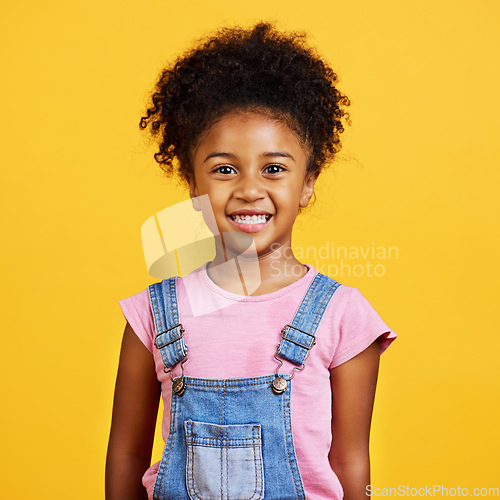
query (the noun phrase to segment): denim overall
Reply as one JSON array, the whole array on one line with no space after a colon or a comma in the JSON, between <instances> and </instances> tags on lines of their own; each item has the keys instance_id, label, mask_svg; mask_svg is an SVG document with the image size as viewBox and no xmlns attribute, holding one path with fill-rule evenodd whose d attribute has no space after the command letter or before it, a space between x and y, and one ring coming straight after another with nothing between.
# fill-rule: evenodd
<instances>
[{"instance_id":1,"label":"denim overall","mask_svg":"<svg viewBox=\"0 0 500 500\"><path fill-rule=\"evenodd\" d=\"M291 424L291 380L296 371L305 369L304 362L315 343L315 333L327 306L340 283L318 272L300 304L291 323L284 326L281 332L282 339L274 356L280 364L275 374L248 378L213 379L195 378L182 375L172 379L172 370L174 366L187 360L187 349L183 336L184 330L179 319L176 284L177 276L148 286L156 333L154 344L160 351L165 373L171 372L172 386L170 429L156 478L153 495L154 500L181 499L213 500L306 499L305 493L296 457ZM291 375L279 375L279 369L284 362L277 355L296 364Z\"/></svg>"}]
</instances>

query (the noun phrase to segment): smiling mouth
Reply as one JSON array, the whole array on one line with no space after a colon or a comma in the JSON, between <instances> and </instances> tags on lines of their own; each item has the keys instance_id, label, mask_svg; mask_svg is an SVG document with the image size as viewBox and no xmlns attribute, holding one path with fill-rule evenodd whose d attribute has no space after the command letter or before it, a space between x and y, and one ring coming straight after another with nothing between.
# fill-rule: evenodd
<instances>
[{"instance_id":1,"label":"smiling mouth","mask_svg":"<svg viewBox=\"0 0 500 500\"><path fill-rule=\"evenodd\" d=\"M238 223L246 224L250 225L255 224L262 224L267 222L272 216L271 214L262 214L258 215L230 215L229 217L234 221Z\"/></svg>"}]
</instances>

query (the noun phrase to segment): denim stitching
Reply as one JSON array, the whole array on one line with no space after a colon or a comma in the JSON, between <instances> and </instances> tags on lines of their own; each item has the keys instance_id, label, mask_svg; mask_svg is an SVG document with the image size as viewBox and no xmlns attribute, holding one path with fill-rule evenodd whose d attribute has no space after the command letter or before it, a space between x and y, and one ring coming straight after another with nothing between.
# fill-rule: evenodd
<instances>
[{"instance_id":1,"label":"denim stitching","mask_svg":"<svg viewBox=\"0 0 500 500\"><path fill-rule=\"evenodd\" d=\"M243 378L217 379L210 379L190 377L185 377L185 382L191 386L200 388L197 390L202 390L202 388L210 388L212 389L218 387L223 383L225 383L226 390L233 388L258 386L259 385L266 386L274 380L275 374L258 377L250 378L247 379ZM236 384L231 382L242 381L248 383Z\"/></svg>"},{"instance_id":2,"label":"denim stitching","mask_svg":"<svg viewBox=\"0 0 500 500\"><path fill-rule=\"evenodd\" d=\"M255 495L257 491L258 485L258 469L257 471L258 463L258 458L255 440L253 444L254 460L254 466L255 486L254 491L251 498L253 498ZM255 437L255 433L256 427L254 426L252 430L252 436Z\"/></svg>"},{"instance_id":3,"label":"denim stitching","mask_svg":"<svg viewBox=\"0 0 500 500\"><path fill-rule=\"evenodd\" d=\"M219 432L222 438L222 405L221 394L220 385L221 384L217 383L218 389L217 394L218 392L219 406L219 424L221 427L219 428ZM223 491L223 487L222 466L222 446L220 449L221 458L220 475L220 482L221 500L223 496L223 494L222 496Z\"/></svg>"},{"instance_id":4,"label":"denim stitching","mask_svg":"<svg viewBox=\"0 0 500 500\"><path fill-rule=\"evenodd\" d=\"M262 492L262 487L263 483L262 478L263 475L262 470L261 456L260 455L259 450L261 450L261 438L257 441L255 438L255 434L258 434L258 427L254 426L252 430L252 435L254 439L253 443L254 459L255 483L255 488L250 500L257 500L254 495L258 494L260 496L257 498L261 498ZM256 491L259 485L259 475L261 480L261 487L259 492ZM255 448L258 447L258 450Z\"/></svg>"},{"instance_id":5,"label":"denim stitching","mask_svg":"<svg viewBox=\"0 0 500 500\"><path fill-rule=\"evenodd\" d=\"M289 441L289 434L292 434L292 438L293 440L293 435L291 427L290 402L290 399L291 398L287 397L287 403L285 406L285 402L286 401L282 400L283 406L285 425L285 441L287 450L287 454L297 495L297 499L301 498L301 495L299 495L299 491L297 483L297 477L296 471L292 463L292 459L288 441ZM295 451L293 448L293 453L295 461L296 461ZM290 391L291 389L291 383L290 385ZM283 397L284 395L287 393L283 393ZM303 492L303 486L302 489Z\"/></svg>"},{"instance_id":6,"label":"denim stitching","mask_svg":"<svg viewBox=\"0 0 500 500\"><path fill-rule=\"evenodd\" d=\"M227 425L227 420L226 403L226 394L225 381L224 379L222 383L223 385L223 389L224 407L224 425Z\"/></svg>"},{"instance_id":7,"label":"denim stitching","mask_svg":"<svg viewBox=\"0 0 500 500\"><path fill-rule=\"evenodd\" d=\"M309 309L313 294L320 285L324 282L324 287L325 293L321 294L319 300L319 307L314 312L312 316L308 321L312 328L312 332L315 334L328 305L336 291L342 284L322 274L318 273L312 283L301 303L291 323L292 327L300 324L305 313ZM288 341L285 337L281 344L280 354L285 358L291 350L292 353L294 349L298 351L295 356L292 355L289 357L297 359L298 364L303 364L308 352L304 352L303 348L297 347L292 343ZM292 339L294 335L292 331L291 335ZM286 331L291 331L288 327Z\"/></svg>"},{"instance_id":8,"label":"denim stitching","mask_svg":"<svg viewBox=\"0 0 500 500\"><path fill-rule=\"evenodd\" d=\"M156 303L156 294L155 285L151 285L149 288L150 303L154 317L154 320L156 333L158 333L159 321L157 304Z\"/></svg>"},{"instance_id":9,"label":"denim stitching","mask_svg":"<svg viewBox=\"0 0 500 500\"><path fill-rule=\"evenodd\" d=\"M194 477L194 462L195 456L194 452L194 448L193 446L191 447L192 453L192 459L191 463L192 471L191 469L192 479L192 492L196 499L202 500L202 498L200 494L196 491L196 485Z\"/></svg>"},{"instance_id":10,"label":"denim stitching","mask_svg":"<svg viewBox=\"0 0 500 500\"><path fill-rule=\"evenodd\" d=\"M166 475L166 469L167 465L173 445L173 437L175 434L175 427L174 423L176 416L176 402L172 400L171 407L171 413L169 435L165 447L163 455L164 455L168 445L168 452L165 461L160 462L159 471L158 469L157 475L160 474L160 482L158 486L158 491L161 491L162 484L164 479ZM157 489L155 479L154 494Z\"/></svg>"},{"instance_id":11,"label":"denim stitching","mask_svg":"<svg viewBox=\"0 0 500 500\"><path fill-rule=\"evenodd\" d=\"M171 316L174 325L179 323L177 299L176 295L177 291L176 282L176 277L173 277L168 280L169 290L169 302L165 305L169 308L171 312ZM173 343L172 347L177 356L183 357L181 356L183 355L180 343L181 343L182 339Z\"/></svg>"},{"instance_id":12,"label":"denim stitching","mask_svg":"<svg viewBox=\"0 0 500 500\"><path fill-rule=\"evenodd\" d=\"M219 425L222 425L222 410L221 397L221 393L220 388L217 392L219 401ZM185 382L186 384L186 381Z\"/></svg>"},{"instance_id":13,"label":"denim stitching","mask_svg":"<svg viewBox=\"0 0 500 500\"><path fill-rule=\"evenodd\" d=\"M254 470L255 487L251 497L250 496L250 500L254 497L257 489L258 480L257 475L257 460L255 446L255 441L254 441L252 449L253 450ZM255 425L252 429L252 435L254 438L255 434Z\"/></svg>"},{"instance_id":14,"label":"denim stitching","mask_svg":"<svg viewBox=\"0 0 500 500\"><path fill-rule=\"evenodd\" d=\"M194 457L195 457L193 444L190 444L189 449L191 456L190 464L191 466L191 484L192 482L191 492L195 498L199 500L203 500L203 498L196 490L196 485L194 479ZM192 422L188 422L191 436L193 433L192 426Z\"/></svg>"},{"instance_id":15,"label":"denim stitching","mask_svg":"<svg viewBox=\"0 0 500 500\"><path fill-rule=\"evenodd\" d=\"M228 453L229 451L227 447L226 450L226 489L227 499L229 499L229 489L228 485L229 481L228 470ZM227 423L227 414L226 399L225 382L223 382L223 386L224 408L224 424L226 427ZM226 435L226 442L227 444L228 434L228 429L229 428L225 427Z\"/></svg>"},{"instance_id":16,"label":"denim stitching","mask_svg":"<svg viewBox=\"0 0 500 500\"><path fill-rule=\"evenodd\" d=\"M173 277L149 286L150 300L154 318L155 330L157 335L170 327L169 320L173 320L173 325L179 324L179 316L177 294L177 277ZM184 339L182 338L173 343L171 347L159 348L162 361L167 368L174 366L176 358L182 359L185 355L185 346ZM170 311L171 315L164 314L160 314L160 307L159 300L162 299L163 311Z\"/></svg>"},{"instance_id":17,"label":"denim stitching","mask_svg":"<svg viewBox=\"0 0 500 500\"><path fill-rule=\"evenodd\" d=\"M229 449L246 448L253 446L254 442L250 438L247 442L240 444L221 444L221 439L217 438L208 439L206 438L197 438L203 441L197 441L196 438L191 438L190 443L197 447L215 448L219 448L222 446ZM223 441L227 442L227 439L223 439ZM209 442L214 441L216 442Z\"/></svg>"},{"instance_id":18,"label":"denim stitching","mask_svg":"<svg viewBox=\"0 0 500 500\"><path fill-rule=\"evenodd\" d=\"M174 278L170 278L170 297L171 301L172 313L174 324L178 324L180 321L179 316L177 294L177 277L172 277ZM184 353L182 347L183 338L182 338L174 344L177 352L178 356L184 357Z\"/></svg>"},{"instance_id":19,"label":"denim stitching","mask_svg":"<svg viewBox=\"0 0 500 500\"><path fill-rule=\"evenodd\" d=\"M191 444L187 442L187 462L186 466L187 476L187 484L188 494L194 491L193 478L194 474L192 468L193 452L193 448ZM186 438L192 434L191 427L191 422L187 422L187 431Z\"/></svg>"},{"instance_id":20,"label":"denim stitching","mask_svg":"<svg viewBox=\"0 0 500 500\"><path fill-rule=\"evenodd\" d=\"M282 403L283 413L284 422L285 434L285 443L287 451L287 455L289 462L292 475L292 476L294 480L294 485L296 490L297 496L298 498L298 492L293 467L291 461L290 453L288 445L288 428L287 424L285 403L283 399L285 393L283 393Z\"/></svg>"},{"instance_id":21,"label":"denim stitching","mask_svg":"<svg viewBox=\"0 0 500 500\"><path fill-rule=\"evenodd\" d=\"M338 287L332 283L331 286L327 286L325 294L321 296L320 301L320 307L318 311L316 311L312 321L314 330L315 329L316 331L322 318L324 312L334 293Z\"/></svg>"},{"instance_id":22,"label":"denim stitching","mask_svg":"<svg viewBox=\"0 0 500 500\"><path fill-rule=\"evenodd\" d=\"M229 499L229 480L228 461L229 447L227 443L228 437L228 429L229 428L225 427L226 435L226 443L224 447L225 448L226 464L226 498Z\"/></svg>"},{"instance_id":23,"label":"denim stitching","mask_svg":"<svg viewBox=\"0 0 500 500\"><path fill-rule=\"evenodd\" d=\"M299 304L299 305L293 318L291 324L294 324L295 321L300 319L301 313L302 308L305 302L308 298L309 292L314 283L315 279L316 281L316 275L313 281L308 289L306 293L306 295ZM285 355L287 354L289 347L289 342L288 344L284 343L284 352L281 354Z\"/></svg>"},{"instance_id":24,"label":"denim stitching","mask_svg":"<svg viewBox=\"0 0 500 500\"><path fill-rule=\"evenodd\" d=\"M220 446L220 479L221 481L220 485L221 499L223 499L223 452L223 448L224 447ZM222 441L222 425L219 430L221 438L221 443Z\"/></svg>"},{"instance_id":25,"label":"denim stitching","mask_svg":"<svg viewBox=\"0 0 500 500\"><path fill-rule=\"evenodd\" d=\"M243 447L253 450L254 458L254 470L255 486L251 496L239 499L231 499L234 500L257 500L262 499L263 487L264 487L261 452L262 443L258 425L252 427L252 438L228 439L228 426L221 426L220 433L221 437L218 443L215 447L220 447L221 451L226 453L226 459L229 449L233 446L227 446L226 442L235 440L242 441L245 439L251 441ZM196 499L203 500L203 497L195 490L194 475L194 465L195 447L204 446L203 443L194 443L194 439L205 439L209 440L209 438L205 438L201 435L197 436L194 432L192 426L193 422L186 422L188 429L187 434L188 456L188 471L190 472L188 481L188 487L189 491ZM229 498L228 487L226 493L228 500ZM204 445L212 448L215 446ZM221 499L225 498L221 493ZM260 491L258 490L259 486L260 481ZM228 475L228 467L226 471Z\"/></svg>"},{"instance_id":26,"label":"denim stitching","mask_svg":"<svg viewBox=\"0 0 500 500\"><path fill-rule=\"evenodd\" d=\"M316 288L322 275L318 273L315 277L308 290L306 293L306 295L301 302L291 323L293 325L299 323L304 313L307 309L313 293ZM285 355L288 353L289 349L292 344L288 342L287 344L285 341L285 351L281 354Z\"/></svg>"}]
</instances>

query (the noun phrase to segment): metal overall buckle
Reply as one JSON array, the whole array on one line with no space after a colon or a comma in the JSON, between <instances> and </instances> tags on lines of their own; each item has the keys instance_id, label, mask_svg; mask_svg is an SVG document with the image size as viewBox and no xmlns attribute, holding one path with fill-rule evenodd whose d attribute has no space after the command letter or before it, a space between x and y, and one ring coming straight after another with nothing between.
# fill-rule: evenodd
<instances>
[{"instance_id":1,"label":"metal overall buckle","mask_svg":"<svg viewBox=\"0 0 500 500\"><path fill-rule=\"evenodd\" d=\"M154 343L155 347L159 349L163 348L183 338L185 330L180 322L172 327L162 332L155 337ZM164 373L170 373L170 377L172 384L172 389L175 394L181 397L186 388L184 380L184 369L183 365L188 359L187 353L185 357L181 362L181 366L182 372L180 376L174 378L172 373L175 365L171 368L167 370L165 365L163 369ZM161 345L158 345L158 337L171 330L180 326L180 334L175 338Z\"/></svg>"},{"instance_id":2,"label":"metal overall buckle","mask_svg":"<svg viewBox=\"0 0 500 500\"><path fill-rule=\"evenodd\" d=\"M286 391L289 382L295 375L296 371L303 371L305 368L305 362L310 353L310 349L316 344L315 340L311 346L307 346L299 343L293 340L286 338L286 340L295 344L307 350L307 354L302 364L298 367L293 367L292 374L286 378L279 374L279 370L283 364L283 360L278 358L279 345L274 355L274 359L279 362L278 366L275 373L276 377L273 381L271 387L274 393L278 395ZM285 332L286 328L292 326L287 324L281 331L281 336L285 339ZM294 328L308 335L308 333L293 327Z\"/></svg>"},{"instance_id":3,"label":"metal overall buckle","mask_svg":"<svg viewBox=\"0 0 500 500\"><path fill-rule=\"evenodd\" d=\"M183 338L185 330L180 322L172 327L165 330L156 335L154 340L154 344L157 349L161 349ZM158 345L158 337L159 337L169 331L172 330L178 327L180 327L180 335L173 339L160 345Z\"/></svg>"},{"instance_id":4,"label":"metal overall buckle","mask_svg":"<svg viewBox=\"0 0 500 500\"><path fill-rule=\"evenodd\" d=\"M276 359L279 363L275 373L276 377L272 382L271 388L275 394L282 394L286 390L288 385L288 381L292 379L295 375L295 371L302 371L306 368L304 363L299 367L294 367L291 375L286 378L279 374L279 370L283 364L283 360L278 358L278 349L274 355L274 359Z\"/></svg>"},{"instance_id":5,"label":"metal overall buckle","mask_svg":"<svg viewBox=\"0 0 500 500\"><path fill-rule=\"evenodd\" d=\"M163 371L166 373L170 373L170 377L172 384L172 389L174 393L178 396L182 396L185 391L186 387L184 380L184 369L183 365L188 359L187 355L180 363L182 372L180 376L173 378L173 367L167 370L164 365Z\"/></svg>"}]
</instances>

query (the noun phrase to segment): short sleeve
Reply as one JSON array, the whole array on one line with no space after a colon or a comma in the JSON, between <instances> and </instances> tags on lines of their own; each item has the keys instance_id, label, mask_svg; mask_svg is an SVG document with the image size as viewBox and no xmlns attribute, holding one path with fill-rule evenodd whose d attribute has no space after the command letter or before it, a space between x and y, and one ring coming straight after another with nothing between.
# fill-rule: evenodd
<instances>
[{"instance_id":1,"label":"short sleeve","mask_svg":"<svg viewBox=\"0 0 500 500\"><path fill-rule=\"evenodd\" d=\"M382 336L380 340L380 353L382 354L397 337L397 334L388 327L368 301L357 288L351 288L343 314L340 320L339 329L339 340L333 356L330 368L336 367L352 358L364 350L369 346L378 338Z\"/></svg>"},{"instance_id":2,"label":"short sleeve","mask_svg":"<svg viewBox=\"0 0 500 500\"><path fill-rule=\"evenodd\" d=\"M152 316L148 289L143 290L143 291L119 301L122 312L125 318L131 326L136 334L150 352L153 352L154 325L154 321Z\"/></svg>"}]
</instances>

